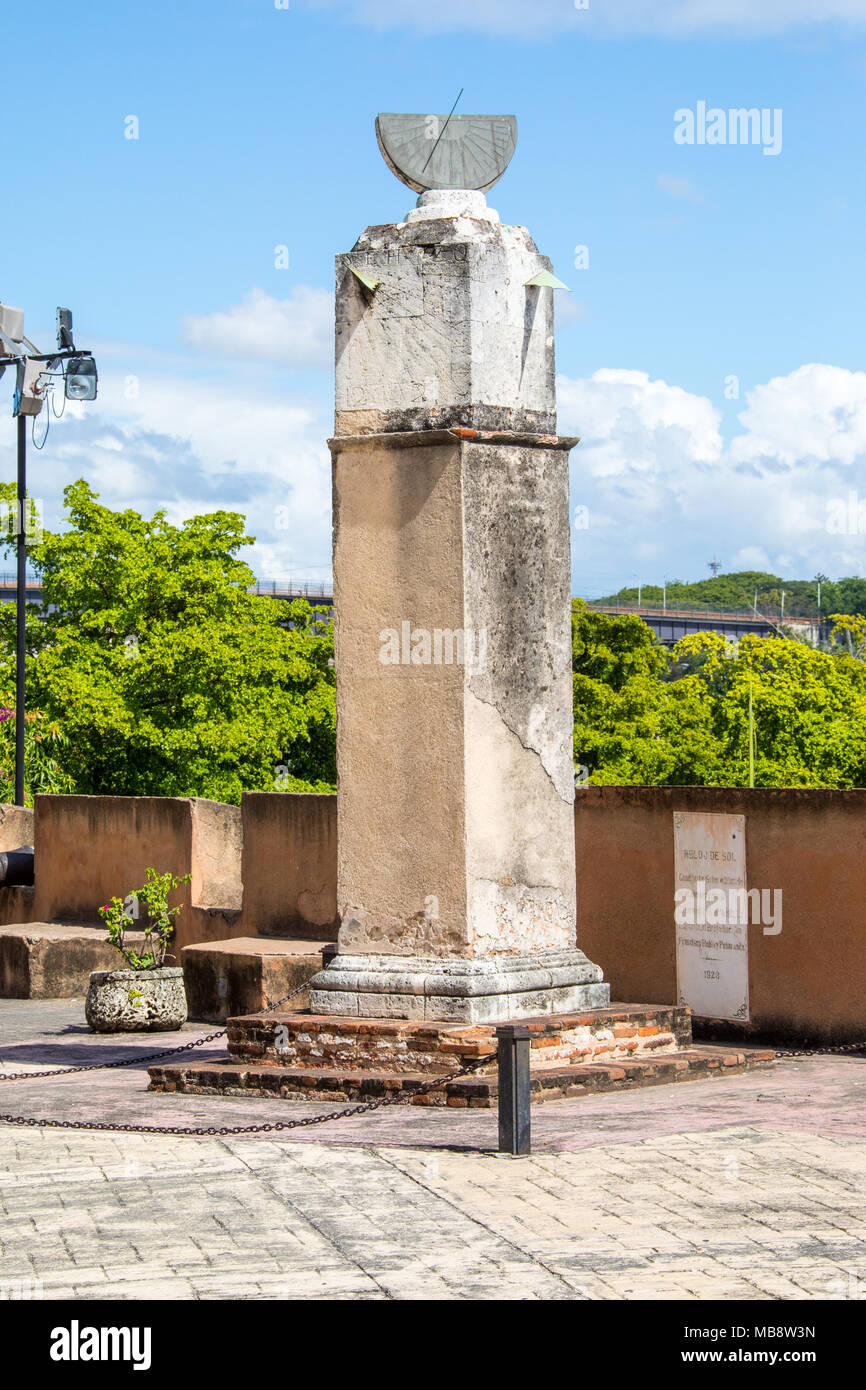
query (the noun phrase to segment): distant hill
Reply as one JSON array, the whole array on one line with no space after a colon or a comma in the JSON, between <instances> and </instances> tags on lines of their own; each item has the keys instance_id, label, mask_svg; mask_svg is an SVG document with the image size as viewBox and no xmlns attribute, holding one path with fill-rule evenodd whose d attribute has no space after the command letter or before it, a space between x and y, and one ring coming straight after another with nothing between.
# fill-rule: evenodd
<instances>
[{"instance_id":1,"label":"distant hill","mask_svg":"<svg viewBox=\"0 0 866 1390\"><path fill-rule=\"evenodd\" d=\"M821 582L821 613L823 617L835 613L866 614L866 579L854 577L831 581L820 575L810 580L788 580L768 573L743 571L691 582L671 581L667 584L667 606L724 609L752 608L756 593L758 611L778 612L784 589L786 616L815 618L818 610L818 582ZM602 603L637 604L638 589L631 586L596 602ZM643 585L641 591L641 604L662 604L663 591L661 586Z\"/></svg>"}]
</instances>

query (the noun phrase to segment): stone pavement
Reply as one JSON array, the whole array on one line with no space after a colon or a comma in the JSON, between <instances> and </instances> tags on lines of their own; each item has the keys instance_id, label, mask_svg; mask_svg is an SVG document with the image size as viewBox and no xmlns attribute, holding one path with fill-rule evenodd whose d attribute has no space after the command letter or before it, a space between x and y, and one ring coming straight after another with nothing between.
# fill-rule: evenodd
<instances>
[{"instance_id":1,"label":"stone pavement","mask_svg":"<svg viewBox=\"0 0 866 1390\"><path fill-rule=\"evenodd\" d=\"M435 1111L403 1106L282 1135L196 1138L0 1127L0 1299L34 1291L45 1298L326 1299L841 1299L866 1295L866 1061L822 1057L780 1062L777 1072L551 1103L533 1110L533 1157L513 1160L495 1155L495 1115L486 1111ZM326 1110L311 1104L147 1094L143 1063L122 1071L0 1084L0 1112L166 1125L248 1124ZM173 1041L170 1036L97 1040L80 1023L81 1002L0 1001L0 1071L150 1052ZM194 1024L184 1031L184 1041L208 1031Z\"/></svg>"}]
</instances>

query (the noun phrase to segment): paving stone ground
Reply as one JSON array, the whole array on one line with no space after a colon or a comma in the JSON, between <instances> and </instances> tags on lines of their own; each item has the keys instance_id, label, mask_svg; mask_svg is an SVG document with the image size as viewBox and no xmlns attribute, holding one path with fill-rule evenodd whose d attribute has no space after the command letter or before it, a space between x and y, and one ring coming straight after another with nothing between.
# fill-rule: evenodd
<instances>
[{"instance_id":1,"label":"paving stone ground","mask_svg":"<svg viewBox=\"0 0 866 1390\"><path fill-rule=\"evenodd\" d=\"M22 1128L0 1122L0 1299L32 1292L45 1298L610 1300L615 1299L858 1299L866 1296L866 1061L823 1057L781 1062L775 1072L550 1103L533 1111L533 1156L516 1160L496 1156L496 1121L493 1113L397 1107L284 1135L188 1137ZM145 1063L127 1069L0 1084L0 1113L161 1125L238 1125L322 1113L330 1107L287 1102L148 1094ZM212 1031L192 1024L182 1034L98 1039L83 1024L81 1001L0 1001L0 1073L144 1054ZM200 1051L203 1057L219 1053L219 1040Z\"/></svg>"}]
</instances>

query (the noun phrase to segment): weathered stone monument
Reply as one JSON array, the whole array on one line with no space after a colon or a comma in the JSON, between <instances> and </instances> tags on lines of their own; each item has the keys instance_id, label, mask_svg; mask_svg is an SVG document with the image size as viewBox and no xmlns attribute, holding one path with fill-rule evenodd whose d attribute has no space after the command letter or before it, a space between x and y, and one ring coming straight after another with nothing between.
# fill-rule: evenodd
<instances>
[{"instance_id":1,"label":"weathered stone monument","mask_svg":"<svg viewBox=\"0 0 866 1390\"><path fill-rule=\"evenodd\" d=\"M316 1099L406 1099L428 1105L489 1106L497 1095L495 1024L526 1018L536 1098L583 1095L596 1090L733 1073L772 1057L692 1048L688 1008L610 1004L608 987L576 942L568 454L575 440L556 436L552 287L558 283L524 227L504 226L483 197L508 164L517 131L512 117L379 116L376 132L387 162L421 197L401 223L370 227L337 263L335 436L332 440L337 711L337 954L310 982L309 1009L276 1008L227 1020L228 1058L150 1067L151 1088Z\"/></svg>"},{"instance_id":2,"label":"weathered stone monument","mask_svg":"<svg viewBox=\"0 0 866 1390\"><path fill-rule=\"evenodd\" d=\"M379 138L391 166L413 187L425 189L402 223L367 228L351 252L336 258L336 413L333 458L335 641L337 697L339 955L312 981L310 1007L315 1014L483 1023L607 1005L609 989L576 944L568 455L575 440L556 436L552 273L525 227L502 225L481 191L503 172L514 143L514 118L457 117L438 166L447 174L471 161L473 189L439 189L436 164L422 168L445 117L379 117Z\"/></svg>"}]
</instances>

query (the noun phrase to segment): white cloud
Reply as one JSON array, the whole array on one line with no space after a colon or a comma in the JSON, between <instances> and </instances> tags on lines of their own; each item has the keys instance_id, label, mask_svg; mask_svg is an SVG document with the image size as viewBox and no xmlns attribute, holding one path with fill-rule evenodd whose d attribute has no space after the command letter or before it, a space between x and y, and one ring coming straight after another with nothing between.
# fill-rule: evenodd
<instances>
[{"instance_id":1,"label":"white cloud","mask_svg":"<svg viewBox=\"0 0 866 1390\"><path fill-rule=\"evenodd\" d=\"M731 558L729 569L733 572L744 571L773 572L773 562L764 549L759 546L746 546L737 551Z\"/></svg>"},{"instance_id":2,"label":"white cloud","mask_svg":"<svg viewBox=\"0 0 866 1390\"><path fill-rule=\"evenodd\" d=\"M672 197L698 203L704 202L704 196L696 190L689 179L675 176L671 174L664 173L658 176L657 185L658 189Z\"/></svg>"},{"instance_id":3,"label":"white cloud","mask_svg":"<svg viewBox=\"0 0 866 1390\"><path fill-rule=\"evenodd\" d=\"M474 32L542 38L563 31L610 36L625 36L642 33L681 37L708 32L754 35L778 33L789 29L808 28L832 22L859 27L866 25L866 5L858 0L762 0L589 0L585 8L578 8L573 0L474 0L470 6L463 0L398 0L302 0L307 7L340 11L355 21L376 29L405 29L422 33Z\"/></svg>"},{"instance_id":4,"label":"white cloud","mask_svg":"<svg viewBox=\"0 0 866 1390\"><path fill-rule=\"evenodd\" d=\"M574 502L589 507L590 528L575 532L573 566L578 592L597 576L596 594L641 578L647 583L667 577L696 578L707 574L706 563L716 553L727 569L758 568L803 578L822 570L832 576L863 572L866 535L834 534L827 527L829 503L846 503L853 489L866 501L866 374L826 364L809 364L750 389L731 439L724 438L719 404L640 371L608 368L582 379L558 380L560 429L583 437L573 454ZM288 372L242 365L220 372L209 363L206 380L196 358L157 359L129 346L95 346L100 362L100 398L87 406L69 403L64 419L53 423L44 451L31 454L32 493L43 499L46 526L58 526L63 485L80 476L88 479L108 506L150 513L164 507L172 521L221 508L243 512L258 545L246 557L260 576L328 578L331 549L330 464L326 441L331 425L328 393L299 395ZM0 467L14 477L14 430L0 431Z\"/></svg>"},{"instance_id":5,"label":"white cloud","mask_svg":"<svg viewBox=\"0 0 866 1390\"><path fill-rule=\"evenodd\" d=\"M739 417L747 432L732 443L732 457L738 464L759 466L765 460L770 466L794 468L806 461L821 463L835 461L846 468L862 460L866 451L866 373L820 364L806 364L785 377L777 377L749 392L748 405Z\"/></svg>"},{"instance_id":6,"label":"white cloud","mask_svg":"<svg viewBox=\"0 0 866 1390\"><path fill-rule=\"evenodd\" d=\"M637 371L604 369L583 380L559 379L560 429L583 437L573 455L574 501L589 507L590 529L575 532L573 562L576 587L600 591L632 582L636 566L645 582L659 582L664 575L696 579L706 574L706 562L716 550L726 569L755 568L806 578L820 569L833 576L864 572L866 536L828 531L829 508L858 490L866 502L866 373L811 363L751 390L738 418L740 430L727 444L722 435L720 413L712 402Z\"/></svg>"},{"instance_id":7,"label":"white cloud","mask_svg":"<svg viewBox=\"0 0 866 1390\"><path fill-rule=\"evenodd\" d=\"M807 28L834 21L861 27L866 23L866 10L862 0L822 0L818 5L812 0L666 0L662 5L656 0L591 0L599 14L603 27L611 33L649 32L677 36L686 36L710 30L759 34L770 34L796 28Z\"/></svg>"},{"instance_id":8,"label":"white cloud","mask_svg":"<svg viewBox=\"0 0 866 1390\"><path fill-rule=\"evenodd\" d=\"M257 543L241 555L262 576L329 578L331 546L330 510L329 399L297 399L283 377L263 375L264 369L236 369L225 381L213 376L204 381L172 362L172 371L149 369L134 377L137 397L128 399L131 364L136 362L136 348L126 348L126 360L120 368L100 354L100 389L97 401L53 421L44 451L30 455L31 492L44 500L45 525L55 529L62 520L62 488L79 477L86 478L105 504L115 509L131 508L148 516L163 507L174 524L197 513L223 509L243 512ZM12 440L5 431L0 439L0 464L8 477L14 473Z\"/></svg>"},{"instance_id":9,"label":"white cloud","mask_svg":"<svg viewBox=\"0 0 866 1390\"><path fill-rule=\"evenodd\" d=\"M701 465L716 462L721 451L720 416L710 401L659 380L652 380L645 372L620 369L600 369L589 378L573 380L560 376L557 384L561 427L565 421L585 438L580 452L595 476L635 477L642 474L656 477L677 475L684 455Z\"/></svg>"},{"instance_id":10,"label":"white cloud","mask_svg":"<svg viewBox=\"0 0 866 1390\"><path fill-rule=\"evenodd\" d=\"M201 316L186 316L181 322L184 340L195 349L231 358L261 361L298 368L329 368L333 361L333 295L324 290L304 286L294 287L289 299L277 299L255 286L240 304L223 311Z\"/></svg>"}]
</instances>

